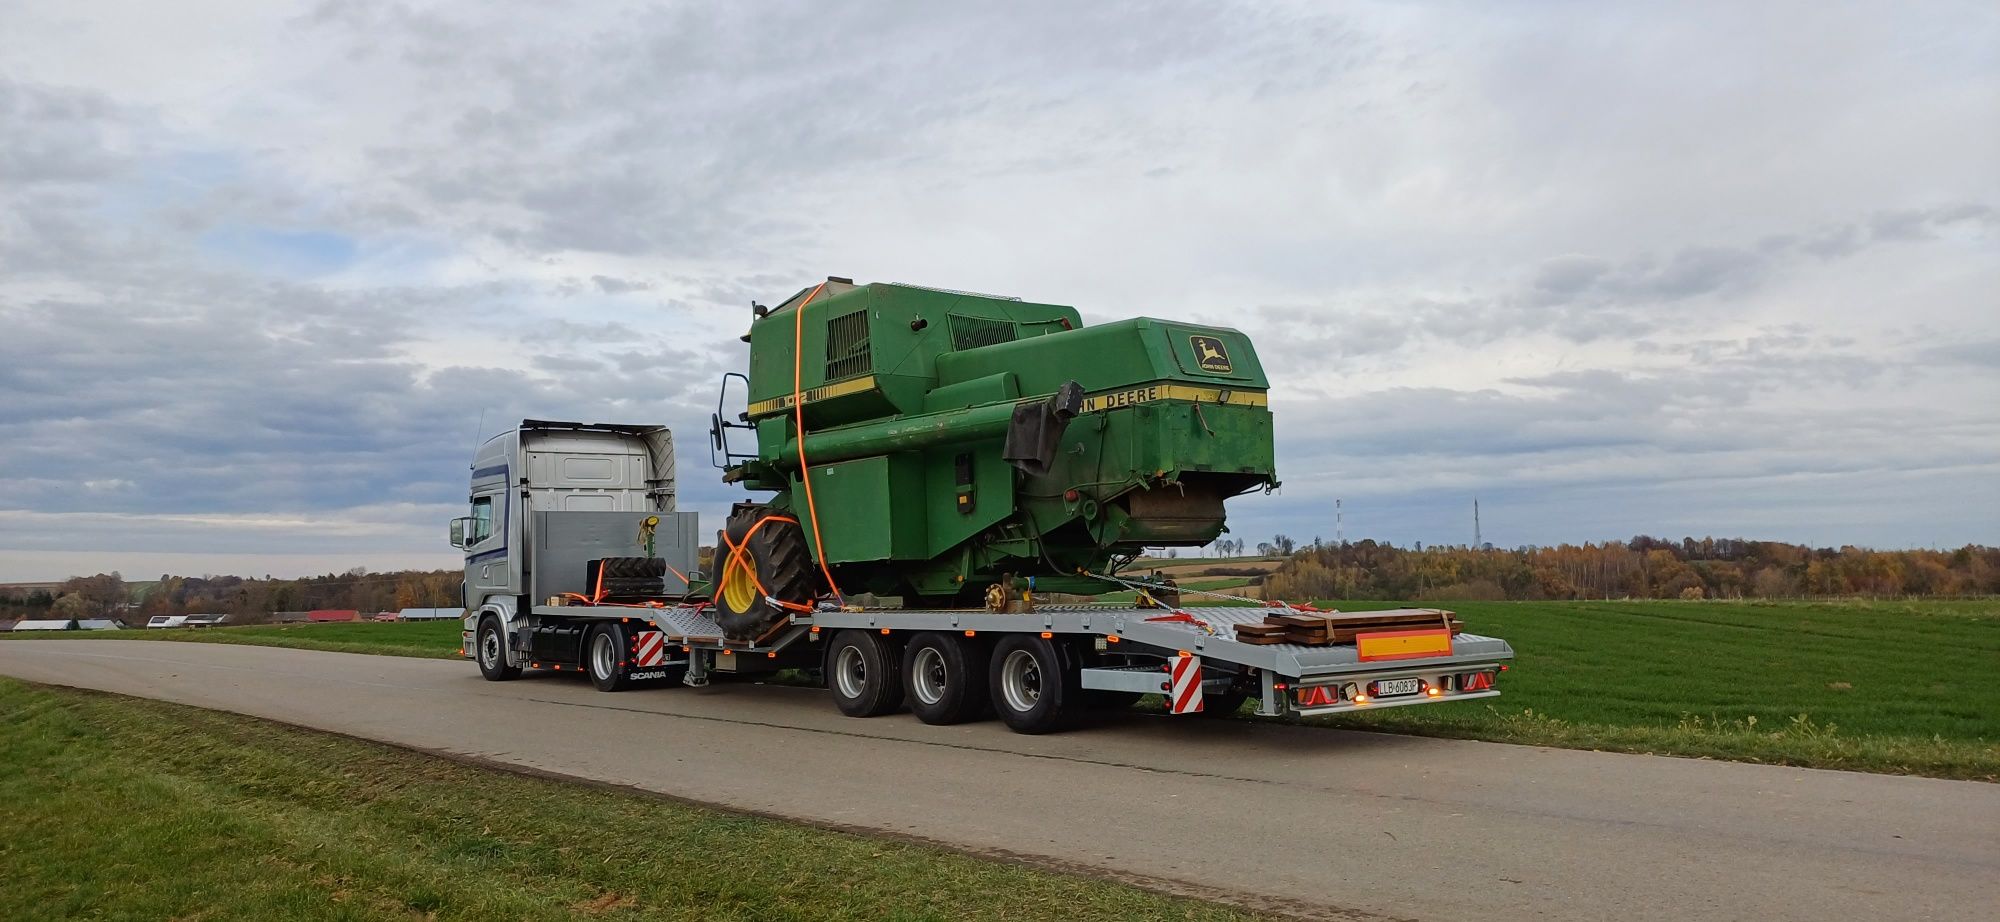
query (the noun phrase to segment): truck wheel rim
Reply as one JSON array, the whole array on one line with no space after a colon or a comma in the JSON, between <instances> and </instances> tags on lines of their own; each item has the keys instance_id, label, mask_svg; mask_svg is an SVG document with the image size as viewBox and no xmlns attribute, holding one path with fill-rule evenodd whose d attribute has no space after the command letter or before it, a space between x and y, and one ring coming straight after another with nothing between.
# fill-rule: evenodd
<instances>
[{"instance_id":1,"label":"truck wheel rim","mask_svg":"<svg viewBox=\"0 0 2000 922\"><path fill-rule=\"evenodd\" d=\"M912 666L912 690L922 704L934 705L940 702L944 696L947 678L945 663L943 657L935 647L925 646L916 651Z\"/></svg>"},{"instance_id":2,"label":"truck wheel rim","mask_svg":"<svg viewBox=\"0 0 2000 922\"><path fill-rule=\"evenodd\" d=\"M836 657L836 681L842 696L851 699L860 698L866 686L867 678L866 662L857 647L851 645L841 648Z\"/></svg>"},{"instance_id":3,"label":"truck wheel rim","mask_svg":"<svg viewBox=\"0 0 2000 922\"><path fill-rule=\"evenodd\" d=\"M1033 710L1039 701L1041 682L1039 663L1033 654L1025 650L1015 650L1008 655L1002 665L1002 693L1010 709L1022 713Z\"/></svg>"},{"instance_id":4,"label":"truck wheel rim","mask_svg":"<svg viewBox=\"0 0 2000 922\"><path fill-rule=\"evenodd\" d=\"M613 677L615 665L615 654L610 633L599 632L592 643L592 663L594 674L600 678L608 679Z\"/></svg>"},{"instance_id":5,"label":"truck wheel rim","mask_svg":"<svg viewBox=\"0 0 2000 922\"><path fill-rule=\"evenodd\" d=\"M727 569L727 573L723 580L722 591L723 601L728 609L735 612L747 612L758 598L757 581L753 560L746 554Z\"/></svg>"},{"instance_id":6,"label":"truck wheel rim","mask_svg":"<svg viewBox=\"0 0 2000 922\"><path fill-rule=\"evenodd\" d=\"M497 668L500 664L500 643L498 631L489 629L483 633L480 644L480 653L481 661L490 667Z\"/></svg>"}]
</instances>

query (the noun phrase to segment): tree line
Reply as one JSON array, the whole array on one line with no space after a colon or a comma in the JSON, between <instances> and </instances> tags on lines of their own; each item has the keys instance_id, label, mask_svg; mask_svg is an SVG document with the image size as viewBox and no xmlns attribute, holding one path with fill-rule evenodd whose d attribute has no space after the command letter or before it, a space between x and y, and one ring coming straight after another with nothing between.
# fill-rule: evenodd
<instances>
[{"instance_id":1,"label":"tree line","mask_svg":"<svg viewBox=\"0 0 2000 922\"><path fill-rule=\"evenodd\" d=\"M157 581L127 582L119 572L71 578L53 589L37 589L0 597L0 614L7 618L112 618L136 625L158 615L228 614L232 623L253 623L267 619L271 612L323 609L353 609L367 614L417 607L459 607L462 570L447 570L374 573L358 568L343 573L294 579L248 578L232 575L191 577L162 574Z\"/></svg>"},{"instance_id":2,"label":"tree line","mask_svg":"<svg viewBox=\"0 0 2000 922\"><path fill-rule=\"evenodd\" d=\"M1264 581L1266 599L1433 599L1514 600L1639 598L1787 598L1814 597L1971 596L2000 594L2000 548L1972 544L1953 550L1878 550L1856 547L1820 548L1777 542L1709 538L1673 540L1638 535L1629 541L1521 548L1421 547L1406 549L1372 541L1310 545L1296 552Z\"/></svg>"}]
</instances>

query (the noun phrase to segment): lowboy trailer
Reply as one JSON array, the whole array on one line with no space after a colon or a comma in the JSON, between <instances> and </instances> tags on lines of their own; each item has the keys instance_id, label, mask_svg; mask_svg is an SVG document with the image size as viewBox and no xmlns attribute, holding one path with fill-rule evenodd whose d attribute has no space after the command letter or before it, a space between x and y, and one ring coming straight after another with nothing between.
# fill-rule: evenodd
<instances>
[{"instance_id":1,"label":"lowboy trailer","mask_svg":"<svg viewBox=\"0 0 2000 922\"><path fill-rule=\"evenodd\" d=\"M1298 644L1239 640L1281 607L1041 605L1011 580L996 583L988 608L866 608L825 603L792 607L757 636L737 640L720 624L699 559L696 515L676 510L673 441L665 427L530 421L481 445L472 464L471 514L453 521L450 540L464 550L466 611L462 652L491 680L513 679L527 669L585 673L601 691L618 691L644 684L704 686L713 678L802 669L822 677L842 713L860 718L886 714L906 707L924 722L947 725L994 714L1014 730L1031 734L1060 729L1088 711L1127 706L1146 694L1161 694L1172 714L1228 715L1254 700L1258 715L1315 715L1494 697L1496 676L1514 655L1506 641L1451 630L1383 632L1395 648L1373 653L1367 643Z\"/></svg>"}]
</instances>

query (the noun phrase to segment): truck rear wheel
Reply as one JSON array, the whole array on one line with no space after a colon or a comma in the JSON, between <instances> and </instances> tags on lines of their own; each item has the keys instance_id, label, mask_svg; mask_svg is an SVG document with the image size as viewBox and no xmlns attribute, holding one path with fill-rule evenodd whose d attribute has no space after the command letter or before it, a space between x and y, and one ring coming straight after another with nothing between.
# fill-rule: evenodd
<instances>
[{"instance_id":1,"label":"truck rear wheel","mask_svg":"<svg viewBox=\"0 0 2000 922\"><path fill-rule=\"evenodd\" d=\"M745 505L733 512L725 527L714 570L719 574L714 593L716 619L726 637L736 640L756 640L789 616L790 611L767 600L766 596L795 605L808 606L815 600L814 569L803 531L794 518L764 505ZM730 552L731 545L741 548L740 555Z\"/></svg>"},{"instance_id":2,"label":"truck rear wheel","mask_svg":"<svg viewBox=\"0 0 2000 922\"><path fill-rule=\"evenodd\" d=\"M923 722L936 725L951 725L977 718L987 706L989 692L984 645L975 640L932 632L923 632L910 641L902 660L905 696L913 713Z\"/></svg>"},{"instance_id":3,"label":"truck rear wheel","mask_svg":"<svg viewBox=\"0 0 2000 922\"><path fill-rule=\"evenodd\" d=\"M990 670L990 694L994 708L1000 719L1015 731L1028 734L1046 733L1064 728L1081 701L1080 674L1065 651L1049 639L1016 633L1001 640L992 654Z\"/></svg>"},{"instance_id":4,"label":"truck rear wheel","mask_svg":"<svg viewBox=\"0 0 2000 922\"><path fill-rule=\"evenodd\" d=\"M490 681L504 681L517 678L521 673L520 666L507 664L507 639L497 617L489 615L481 620L475 639L477 661L483 677Z\"/></svg>"},{"instance_id":5,"label":"truck rear wheel","mask_svg":"<svg viewBox=\"0 0 2000 922\"><path fill-rule=\"evenodd\" d=\"M840 710L849 717L874 717L892 712L902 705L904 698L896 646L888 636L860 630L845 630L837 634L828 653L826 680Z\"/></svg>"},{"instance_id":6,"label":"truck rear wheel","mask_svg":"<svg viewBox=\"0 0 2000 922\"><path fill-rule=\"evenodd\" d=\"M585 645L585 665L593 683L598 690L606 692L624 691L632 685L623 664L626 660L626 634L620 625L612 623L599 626L590 633Z\"/></svg>"}]
</instances>

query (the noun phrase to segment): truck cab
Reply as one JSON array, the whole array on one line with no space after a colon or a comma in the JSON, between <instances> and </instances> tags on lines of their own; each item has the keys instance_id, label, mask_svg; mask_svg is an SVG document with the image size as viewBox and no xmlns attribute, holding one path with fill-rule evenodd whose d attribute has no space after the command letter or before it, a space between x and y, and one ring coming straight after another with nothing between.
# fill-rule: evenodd
<instances>
[{"instance_id":1,"label":"truck cab","mask_svg":"<svg viewBox=\"0 0 2000 922\"><path fill-rule=\"evenodd\" d=\"M482 668L517 669L536 656L533 607L607 598L606 581L644 580L652 598L685 597L696 583L699 543L697 515L675 510L675 466L671 432L665 427L525 420L519 426L485 441L476 451L470 467L468 513L450 522L449 541L463 551L466 652L479 658ZM491 624L496 649L488 650L481 626Z\"/></svg>"}]
</instances>

